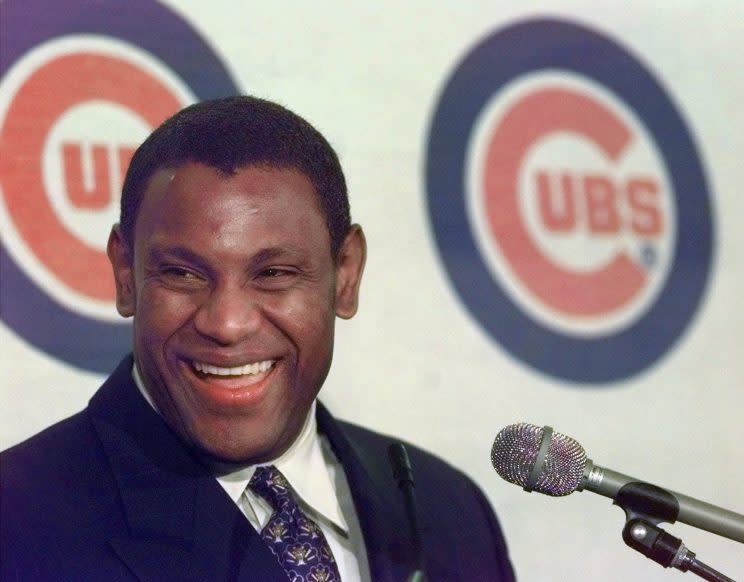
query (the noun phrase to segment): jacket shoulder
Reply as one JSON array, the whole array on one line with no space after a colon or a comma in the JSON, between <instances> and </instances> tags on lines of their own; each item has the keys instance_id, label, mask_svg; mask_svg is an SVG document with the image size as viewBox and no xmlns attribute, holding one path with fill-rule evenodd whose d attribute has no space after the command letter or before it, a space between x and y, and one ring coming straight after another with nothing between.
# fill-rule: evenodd
<instances>
[{"instance_id":1,"label":"jacket shoulder","mask_svg":"<svg viewBox=\"0 0 744 582\"><path fill-rule=\"evenodd\" d=\"M373 454L379 458L387 458L389 446L394 443L401 443L405 446L411 462L417 484L419 473L423 479L438 476L438 480L442 479L465 486L477 488L473 480L460 470L442 458L420 447L399 438L372 430L346 421L339 420L338 423L351 440L364 448L367 454Z\"/></svg>"},{"instance_id":2,"label":"jacket shoulder","mask_svg":"<svg viewBox=\"0 0 744 582\"><path fill-rule=\"evenodd\" d=\"M56 471L66 472L95 455L95 450L99 445L91 422L86 411L82 411L47 428L24 441L0 453L0 461L2 468L1 476L4 493L16 486L33 489L33 483L39 483Z\"/></svg>"}]
</instances>

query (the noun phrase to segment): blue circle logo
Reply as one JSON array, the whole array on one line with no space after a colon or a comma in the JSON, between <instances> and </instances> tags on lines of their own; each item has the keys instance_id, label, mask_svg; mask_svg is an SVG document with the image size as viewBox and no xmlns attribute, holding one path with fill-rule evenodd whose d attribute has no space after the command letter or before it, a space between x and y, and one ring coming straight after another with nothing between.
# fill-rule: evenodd
<instances>
[{"instance_id":1,"label":"blue circle logo","mask_svg":"<svg viewBox=\"0 0 744 582\"><path fill-rule=\"evenodd\" d=\"M430 130L426 163L426 190L434 237L447 272L461 300L484 329L516 358L549 375L579 383L607 383L622 380L645 370L669 350L688 325L704 293L711 265L713 240L709 194L701 162L688 128L666 92L642 63L614 41L592 30L569 22L548 19L523 21L496 32L477 45L452 73L437 104Z\"/></svg>"},{"instance_id":2,"label":"blue circle logo","mask_svg":"<svg viewBox=\"0 0 744 582\"><path fill-rule=\"evenodd\" d=\"M130 0L124 8L117 2L69 2L55 8L39 0L23 0L4 3L3 48L0 65L0 216L3 243L0 247L0 318L30 344L67 363L96 372L107 373L131 346L131 324L116 315L113 279L104 249L108 231L117 218L120 188L133 151L156 126L190 102L240 93L218 56L186 21L154 0Z\"/></svg>"}]
</instances>

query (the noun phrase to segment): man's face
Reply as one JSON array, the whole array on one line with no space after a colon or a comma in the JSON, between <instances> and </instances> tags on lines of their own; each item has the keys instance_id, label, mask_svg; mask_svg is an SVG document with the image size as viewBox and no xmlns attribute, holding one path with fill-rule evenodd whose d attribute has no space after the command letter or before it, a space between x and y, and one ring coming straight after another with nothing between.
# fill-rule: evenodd
<instances>
[{"instance_id":1,"label":"man's face","mask_svg":"<svg viewBox=\"0 0 744 582\"><path fill-rule=\"evenodd\" d=\"M187 442L219 460L259 462L275 458L287 449L301 428L308 411L329 370L332 354L335 316L350 317L355 313L365 253L364 239L360 227L353 227L336 258L331 255L329 234L315 189L305 175L296 170L246 166L231 176L202 164L188 163L175 169L160 170L150 181L136 220L133 258L116 227L109 240L109 252L117 283L117 305L122 316L134 315L134 355L148 391L167 423Z\"/></svg>"}]
</instances>

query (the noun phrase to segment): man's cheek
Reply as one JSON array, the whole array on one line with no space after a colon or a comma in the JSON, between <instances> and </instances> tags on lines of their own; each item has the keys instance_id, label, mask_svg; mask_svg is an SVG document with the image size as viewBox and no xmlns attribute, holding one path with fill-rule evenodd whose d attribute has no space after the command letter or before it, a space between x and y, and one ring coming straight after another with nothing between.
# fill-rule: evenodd
<instances>
[{"instance_id":1,"label":"man's cheek","mask_svg":"<svg viewBox=\"0 0 744 582\"><path fill-rule=\"evenodd\" d=\"M193 298L185 295L172 293L166 290L157 289L143 295L141 317L143 321L159 330L177 329L196 312L197 305Z\"/></svg>"},{"instance_id":2,"label":"man's cheek","mask_svg":"<svg viewBox=\"0 0 744 582\"><path fill-rule=\"evenodd\" d=\"M282 305L274 306L272 313L274 317L284 322L283 326L288 334L295 337L298 341L303 342L322 344L328 334L328 330L332 325L334 318L332 307L329 303L312 296L308 296L289 297Z\"/></svg>"}]
</instances>

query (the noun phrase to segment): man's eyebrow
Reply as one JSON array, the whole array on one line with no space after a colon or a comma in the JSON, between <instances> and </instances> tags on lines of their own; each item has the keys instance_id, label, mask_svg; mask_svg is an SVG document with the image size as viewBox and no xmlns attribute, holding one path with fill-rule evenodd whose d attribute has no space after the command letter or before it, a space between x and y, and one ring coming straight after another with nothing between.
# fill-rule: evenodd
<instances>
[{"instance_id":1,"label":"man's eyebrow","mask_svg":"<svg viewBox=\"0 0 744 582\"><path fill-rule=\"evenodd\" d=\"M175 258L199 265L206 265L206 261L197 253L186 247L178 245L174 246L155 247L150 249L148 253L148 257L156 261L161 261L171 258Z\"/></svg>"},{"instance_id":2,"label":"man's eyebrow","mask_svg":"<svg viewBox=\"0 0 744 582\"><path fill-rule=\"evenodd\" d=\"M255 264L259 264L271 261L278 258L289 257L293 258L299 256L300 253L297 250L290 247L270 247L261 250L252 257L251 262Z\"/></svg>"},{"instance_id":3,"label":"man's eyebrow","mask_svg":"<svg viewBox=\"0 0 744 582\"><path fill-rule=\"evenodd\" d=\"M200 254L187 247L180 245L174 245L172 246L155 247L150 249L148 257L156 261L160 261L174 258L183 260L197 265L208 266L208 261L203 258ZM300 249L290 246L278 246L274 247L268 247L260 250L249 259L249 264L254 265L260 265L278 259L287 259L296 260L300 259L304 256Z\"/></svg>"}]
</instances>

